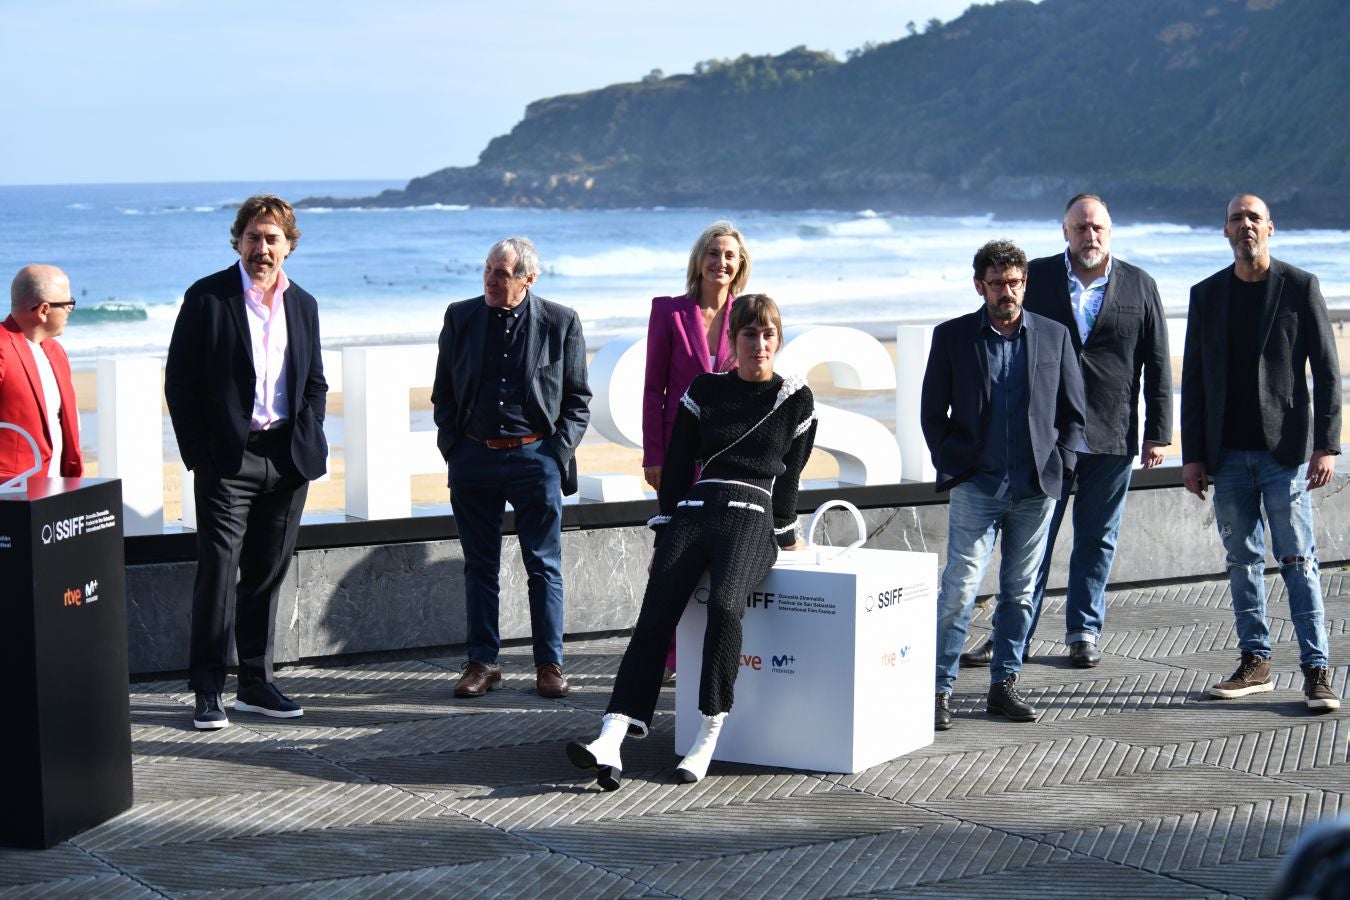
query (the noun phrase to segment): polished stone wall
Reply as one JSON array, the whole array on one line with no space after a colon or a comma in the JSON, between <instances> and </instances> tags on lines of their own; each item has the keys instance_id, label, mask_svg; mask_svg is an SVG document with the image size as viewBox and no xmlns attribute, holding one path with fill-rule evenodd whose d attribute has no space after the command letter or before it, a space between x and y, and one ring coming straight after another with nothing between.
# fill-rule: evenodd
<instances>
[{"instance_id":1,"label":"polished stone wall","mask_svg":"<svg viewBox=\"0 0 1350 900\"><path fill-rule=\"evenodd\" d=\"M283 662L356 653L459 645L465 641L464 586L460 548L457 539L300 551L284 583L277 616L276 661ZM1222 575L1224 556L1215 528L1212 503L1200 501L1177 486L1131 491L1111 581L1122 583ZM632 627L645 584L652 537L645 527L574 529L563 534L568 637ZM128 566L127 589L131 671L139 675L186 670L193 563L155 563ZM932 504L862 510L872 548L925 551L945 556L946 506ZM1350 478L1338 477L1331 488L1316 492L1318 554L1325 566L1350 561ZM530 637L525 578L514 536L504 538L500 626L504 640ZM835 511L826 515L818 540L823 543L847 543L854 539L852 516ZM1072 532L1066 525L1057 544L1050 584L1051 590L1064 587ZM996 592L997 550L980 593Z\"/></svg>"}]
</instances>

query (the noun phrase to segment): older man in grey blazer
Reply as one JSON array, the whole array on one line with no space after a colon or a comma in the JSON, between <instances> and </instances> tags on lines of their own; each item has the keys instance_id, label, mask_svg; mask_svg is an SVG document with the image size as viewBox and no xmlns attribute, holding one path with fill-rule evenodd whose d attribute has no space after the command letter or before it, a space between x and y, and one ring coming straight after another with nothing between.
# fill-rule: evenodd
<instances>
[{"instance_id":1,"label":"older man in grey blazer","mask_svg":"<svg viewBox=\"0 0 1350 900\"><path fill-rule=\"evenodd\" d=\"M432 396L439 448L447 463L451 502L464 555L468 659L454 691L456 697L478 697L500 684L498 613L501 530L505 504L510 502L527 577L537 689L542 697L564 697L570 688L561 669L564 614L561 551L562 495L576 492L574 453L590 420L585 348L580 320L573 309L540 298L531 291L540 269L534 245L524 237L509 237L492 246L485 263L483 296L451 304L445 313Z\"/></svg>"},{"instance_id":2,"label":"older man in grey blazer","mask_svg":"<svg viewBox=\"0 0 1350 900\"><path fill-rule=\"evenodd\" d=\"M950 698L974 600L996 538L1001 541L1002 563L987 711L1017 721L1034 721L1039 713L1019 695L1015 686L1032 612L1033 589L1055 503L1076 460L1075 453L1084 425L1084 397L1080 371L1068 330L1055 321L1022 310L1027 264L1025 254L1009 241L989 241L974 258L974 289L984 301L976 311L943 323L935 329L921 393L921 426L938 475L937 490L950 490L947 552L938 601L935 729L951 728Z\"/></svg>"},{"instance_id":3,"label":"older man in grey blazer","mask_svg":"<svg viewBox=\"0 0 1350 900\"><path fill-rule=\"evenodd\" d=\"M1264 578L1266 547L1262 509L1269 526L1272 549L1285 584L1304 677L1305 705L1315 713L1339 709L1339 698L1331 687L1327 640L1309 491L1330 484L1340 449L1341 413L1340 366L1327 310L1316 276L1271 257L1268 243L1275 229L1265 202L1252 194L1241 194L1229 202L1224 232L1233 250L1234 264L1192 287L1181 381L1183 477L1186 488L1203 500L1212 479L1216 523L1225 548L1241 659L1234 675L1208 689L1212 697L1226 699L1273 690ZM1311 368L1313 386L1310 398L1306 374Z\"/></svg>"}]
</instances>

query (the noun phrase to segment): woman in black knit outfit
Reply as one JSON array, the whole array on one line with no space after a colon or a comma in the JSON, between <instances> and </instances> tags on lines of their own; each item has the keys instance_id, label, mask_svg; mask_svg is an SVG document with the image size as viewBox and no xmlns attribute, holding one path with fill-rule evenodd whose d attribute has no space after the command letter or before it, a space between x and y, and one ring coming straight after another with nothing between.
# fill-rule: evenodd
<instances>
[{"instance_id":1,"label":"woman in black knit outfit","mask_svg":"<svg viewBox=\"0 0 1350 900\"><path fill-rule=\"evenodd\" d=\"M732 704L740 653L745 597L764 578L776 560L778 549L798 546L795 509L801 471L813 446L816 421L812 394L802 378L785 379L773 372L773 360L781 341L781 319L775 303L764 294L739 297L731 312L730 329L735 341L736 367L729 373L699 375L683 397L667 453L658 498L660 513L648 522L657 535L648 585L633 636L622 660L600 736L589 744L569 743L568 756L577 767L597 769L600 787L616 791L621 779L620 745L625 735L646 736L659 694L666 648L691 595L704 571L711 573L699 699L703 720L693 747L677 769L682 781L695 782L705 775L721 725ZM699 480L691 485L696 465L702 467Z\"/></svg>"}]
</instances>

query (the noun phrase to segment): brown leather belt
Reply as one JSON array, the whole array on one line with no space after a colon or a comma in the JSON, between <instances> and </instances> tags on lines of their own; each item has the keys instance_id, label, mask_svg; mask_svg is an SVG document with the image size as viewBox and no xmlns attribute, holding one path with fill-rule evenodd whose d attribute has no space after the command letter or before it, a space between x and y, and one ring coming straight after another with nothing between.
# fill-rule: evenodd
<instances>
[{"instance_id":1,"label":"brown leather belt","mask_svg":"<svg viewBox=\"0 0 1350 900\"><path fill-rule=\"evenodd\" d=\"M474 441L494 450L516 449L538 441L547 436L542 433L533 433L522 437L490 438L485 439L470 435L464 435Z\"/></svg>"}]
</instances>

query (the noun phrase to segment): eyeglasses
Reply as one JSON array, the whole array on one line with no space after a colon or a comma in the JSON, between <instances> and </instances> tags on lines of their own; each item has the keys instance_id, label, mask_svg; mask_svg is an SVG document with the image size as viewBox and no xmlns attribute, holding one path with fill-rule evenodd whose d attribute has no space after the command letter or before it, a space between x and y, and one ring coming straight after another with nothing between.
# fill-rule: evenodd
<instances>
[{"instance_id":1,"label":"eyeglasses","mask_svg":"<svg viewBox=\"0 0 1350 900\"><path fill-rule=\"evenodd\" d=\"M1026 279L1022 278L1021 279L993 280L978 279L987 287L997 293L1001 293L1006 288L1010 289L1015 293L1021 290L1026 285Z\"/></svg>"},{"instance_id":2,"label":"eyeglasses","mask_svg":"<svg viewBox=\"0 0 1350 900\"><path fill-rule=\"evenodd\" d=\"M45 301L46 305L52 308L60 308L73 310L78 303L73 299L68 301L55 302ZM36 311L44 304L40 303L30 308L30 311Z\"/></svg>"}]
</instances>

